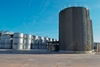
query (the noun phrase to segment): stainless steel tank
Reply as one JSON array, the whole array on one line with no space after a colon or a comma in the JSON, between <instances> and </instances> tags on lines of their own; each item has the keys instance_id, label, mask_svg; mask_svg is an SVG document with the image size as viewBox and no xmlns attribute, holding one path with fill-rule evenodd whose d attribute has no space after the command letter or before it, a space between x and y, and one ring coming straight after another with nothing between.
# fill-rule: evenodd
<instances>
[{"instance_id":1,"label":"stainless steel tank","mask_svg":"<svg viewBox=\"0 0 100 67\"><path fill-rule=\"evenodd\" d=\"M92 27L92 23L90 19L89 10L87 8L81 7L71 7L64 9L60 11L59 16L59 42L60 46L59 44L59 49L63 51L89 51L93 50L93 34Z\"/></svg>"},{"instance_id":2,"label":"stainless steel tank","mask_svg":"<svg viewBox=\"0 0 100 67\"><path fill-rule=\"evenodd\" d=\"M21 50L25 47L23 47L24 43L23 38L24 40L24 34L22 33L14 33L13 40L13 49L16 49Z\"/></svg>"},{"instance_id":3,"label":"stainless steel tank","mask_svg":"<svg viewBox=\"0 0 100 67\"><path fill-rule=\"evenodd\" d=\"M35 45L36 49L39 49L39 36L36 36L35 41Z\"/></svg>"},{"instance_id":4,"label":"stainless steel tank","mask_svg":"<svg viewBox=\"0 0 100 67\"><path fill-rule=\"evenodd\" d=\"M35 44L35 36L33 34L32 39L32 49L36 49Z\"/></svg>"},{"instance_id":5,"label":"stainless steel tank","mask_svg":"<svg viewBox=\"0 0 100 67\"><path fill-rule=\"evenodd\" d=\"M5 34L1 34L1 48L4 49L5 49L5 43L6 35Z\"/></svg>"},{"instance_id":6,"label":"stainless steel tank","mask_svg":"<svg viewBox=\"0 0 100 67\"><path fill-rule=\"evenodd\" d=\"M39 49L42 49L42 40L40 36L39 37L38 41L39 43Z\"/></svg>"},{"instance_id":7,"label":"stainless steel tank","mask_svg":"<svg viewBox=\"0 0 100 67\"><path fill-rule=\"evenodd\" d=\"M25 45L24 43L25 49L31 49L32 37L32 35L28 34L26 34L24 39Z\"/></svg>"},{"instance_id":8,"label":"stainless steel tank","mask_svg":"<svg viewBox=\"0 0 100 67\"><path fill-rule=\"evenodd\" d=\"M5 49L11 49L11 41L12 39L10 35L7 35L5 41Z\"/></svg>"},{"instance_id":9,"label":"stainless steel tank","mask_svg":"<svg viewBox=\"0 0 100 67\"><path fill-rule=\"evenodd\" d=\"M42 37L42 49L46 49L48 38L46 37Z\"/></svg>"}]
</instances>

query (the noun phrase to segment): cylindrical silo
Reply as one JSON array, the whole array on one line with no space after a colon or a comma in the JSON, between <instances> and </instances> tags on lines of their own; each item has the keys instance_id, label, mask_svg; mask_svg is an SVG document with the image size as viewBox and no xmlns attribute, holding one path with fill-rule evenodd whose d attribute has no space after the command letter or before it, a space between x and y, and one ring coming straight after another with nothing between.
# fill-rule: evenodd
<instances>
[{"instance_id":1,"label":"cylindrical silo","mask_svg":"<svg viewBox=\"0 0 100 67\"><path fill-rule=\"evenodd\" d=\"M93 50L93 40L92 27L92 23L90 19L89 12L90 11L86 8L82 7L71 7L64 9L60 11L59 16L59 47L60 51L89 51Z\"/></svg>"},{"instance_id":2,"label":"cylindrical silo","mask_svg":"<svg viewBox=\"0 0 100 67\"><path fill-rule=\"evenodd\" d=\"M5 39L5 49L11 49L11 41L12 39L10 35L7 35Z\"/></svg>"},{"instance_id":3,"label":"cylindrical silo","mask_svg":"<svg viewBox=\"0 0 100 67\"><path fill-rule=\"evenodd\" d=\"M41 40L42 38L42 49L45 49L46 43L46 37L42 37Z\"/></svg>"},{"instance_id":4,"label":"cylindrical silo","mask_svg":"<svg viewBox=\"0 0 100 67\"><path fill-rule=\"evenodd\" d=\"M5 34L1 34L1 48L4 49L5 49L5 43L6 35Z\"/></svg>"},{"instance_id":5,"label":"cylindrical silo","mask_svg":"<svg viewBox=\"0 0 100 67\"><path fill-rule=\"evenodd\" d=\"M25 40L24 43L25 41L24 47L25 45L25 49L31 49L31 43L32 35L28 34L27 33L24 39Z\"/></svg>"},{"instance_id":6,"label":"cylindrical silo","mask_svg":"<svg viewBox=\"0 0 100 67\"><path fill-rule=\"evenodd\" d=\"M22 50L23 48L23 40L24 34L22 33L14 33L13 40L13 49L15 49Z\"/></svg>"},{"instance_id":7,"label":"cylindrical silo","mask_svg":"<svg viewBox=\"0 0 100 67\"><path fill-rule=\"evenodd\" d=\"M39 37L38 41L39 43L39 49L42 49L42 40L40 36Z\"/></svg>"},{"instance_id":8,"label":"cylindrical silo","mask_svg":"<svg viewBox=\"0 0 100 67\"><path fill-rule=\"evenodd\" d=\"M36 49L39 49L39 36L35 36L35 45Z\"/></svg>"},{"instance_id":9,"label":"cylindrical silo","mask_svg":"<svg viewBox=\"0 0 100 67\"><path fill-rule=\"evenodd\" d=\"M42 48L44 49L47 49L47 42L49 41L48 37L43 37L42 40L42 46L43 44Z\"/></svg>"},{"instance_id":10,"label":"cylindrical silo","mask_svg":"<svg viewBox=\"0 0 100 67\"><path fill-rule=\"evenodd\" d=\"M35 49L36 49L35 42L35 36L32 36L32 47L30 48Z\"/></svg>"}]
</instances>

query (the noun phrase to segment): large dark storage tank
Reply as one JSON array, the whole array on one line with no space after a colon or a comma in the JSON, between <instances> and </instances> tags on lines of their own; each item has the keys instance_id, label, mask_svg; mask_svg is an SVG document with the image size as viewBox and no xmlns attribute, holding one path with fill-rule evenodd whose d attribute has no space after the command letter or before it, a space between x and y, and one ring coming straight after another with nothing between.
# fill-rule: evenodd
<instances>
[{"instance_id":1,"label":"large dark storage tank","mask_svg":"<svg viewBox=\"0 0 100 67\"><path fill-rule=\"evenodd\" d=\"M68 51L89 51L93 50L93 38L92 25L92 21L90 20L89 11L89 10L83 7L70 7L68 8L67 8L63 10L59 13L59 50Z\"/></svg>"}]
</instances>

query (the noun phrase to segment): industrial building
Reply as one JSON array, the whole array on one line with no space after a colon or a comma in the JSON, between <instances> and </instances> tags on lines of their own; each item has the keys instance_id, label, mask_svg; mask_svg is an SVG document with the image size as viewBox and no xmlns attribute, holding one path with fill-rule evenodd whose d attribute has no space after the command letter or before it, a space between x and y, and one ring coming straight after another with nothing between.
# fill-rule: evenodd
<instances>
[{"instance_id":1,"label":"industrial building","mask_svg":"<svg viewBox=\"0 0 100 67\"><path fill-rule=\"evenodd\" d=\"M90 51L90 52L94 49L93 44L93 37L92 24L92 20L90 18L89 11L90 10L84 7L68 7L70 8L66 8L60 11L59 16L59 49L60 51L75 52L81 52Z\"/></svg>"},{"instance_id":2,"label":"industrial building","mask_svg":"<svg viewBox=\"0 0 100 67\"><path fill-rule=\"evenodd\" d=\"M100 52L100 43L98 42L94 42L94 51L99 52Z\"/></svg>"},{"instance_id":3,"label":"industrial building","mask_svg":"<svg viewBox=\"0 0 100 67\"><path fill-rule=\"evenodd\" d=\"M59 16L59 41L56 39L45 37L38 36L26 34L20 33L14 33L2 31L0 33L0 49L8 49L23 50L40 49L52 50L54 51L56 50L60 52L73 52L84 53L91 52L89 53L93 52L94 49L93 38L92 21L90 18L89 11L90 10L84 7L69 7L67 8L66 8L60 11Z\"/></svg>"},{"instance_id":4,"label":"industrial building","mask_svg":"<svg viewBox=\"0 0 100 67\"><path fill-rule=\"evenodd\" d=\"M48 49L49 51L49 47L48 46L52 47L51 46L53 47L55 45L51 44L48 44L48 42L53 42L58 40L56 39L46 37L42 37L28 34L18 33L14 33L6 31L0 31L0 49L10 49L21 50L25 50L38 49ZM55 49L50 49L53 50Z\"/></svg>"}]
</instances>

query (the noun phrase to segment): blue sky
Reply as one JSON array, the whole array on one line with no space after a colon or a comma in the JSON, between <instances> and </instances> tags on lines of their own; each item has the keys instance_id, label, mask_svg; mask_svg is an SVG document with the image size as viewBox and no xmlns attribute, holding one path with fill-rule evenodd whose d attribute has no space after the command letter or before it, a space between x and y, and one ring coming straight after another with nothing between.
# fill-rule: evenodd
<instances>
[{"instance_id":1,"label":"blue sky","mask_svg":"<svg viewBox=\"0 0 100 67\"><path fill-rule=\"evenodd\" d=\"M93 22L93 29L94 41L96 42L100 42L100 29L99 31L100 27L100 0L0 0L0 30L5 30L15 32L20 32L30 34L41 36L47 36L51 38L57 38L58 40L58 27L59 21L58 23L59 18L58 20L58 15L60 10L66 8L64 7L68 7L72 5L73 7L76 3L76 6L79 6L88 7L90 11L90 16Z\"/></svg>"}]
</instances>

